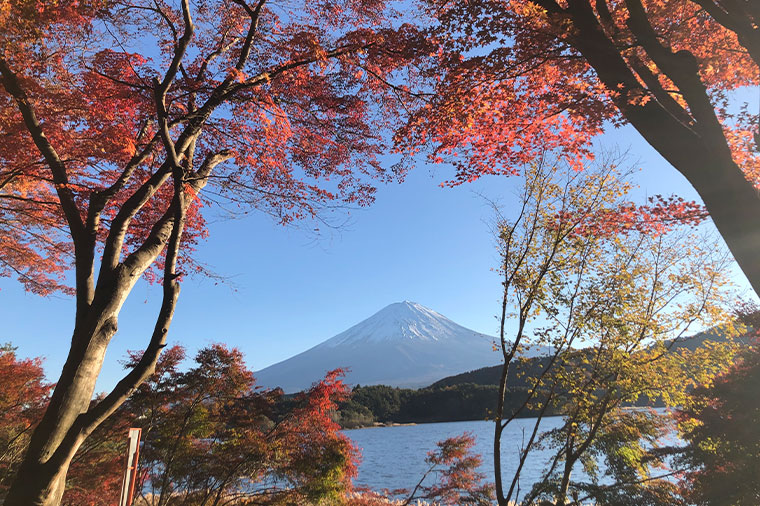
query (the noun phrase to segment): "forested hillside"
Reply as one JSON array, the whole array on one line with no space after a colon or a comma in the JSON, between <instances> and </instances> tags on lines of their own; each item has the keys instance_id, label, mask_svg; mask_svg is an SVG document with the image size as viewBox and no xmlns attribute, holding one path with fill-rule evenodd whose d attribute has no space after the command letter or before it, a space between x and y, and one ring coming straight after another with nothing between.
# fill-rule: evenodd
<instances>
[{"instance_id":1,"label":"forested hillside","mask_svg":"<svg viewBox=\"0 0 760 506\"><path fill-rule=\"evenodd\" d=\"M491 366L444 378L422 389L403 389L382 385L354 387L351 398L339 405L338 421L344 429L391 423L423 423L488 419L496 406L501 366ZM506 413L512 415L524 404L530 384L546 366L549 356L520 359L509 371ZM711 329L679 341L673 345L674 349L692 350L704 346L706 342L721 342L725 340L720 329ZM643 397L635 404L641 406L662 406L660 400ZM527 406L518 413L518 417L531 417L536 411ZM534 404L541 401L534 398Z\"/></svg>"},{"instance_id":2,"label":"forested hillside","mask_svg":"<svg viewBox=\"0 0 760 506\"><path fill-rule=\"evenodd\" d=\"M395 388L383 385L354 387L351 399L341 404L337 420L345 428L368 426L378 423L420 423L487 419L495 408L498 391L497 383L500 367L496 366L481 369L445 378L425 388L416 390ZM528 378L539 374L547 358L537 357L521 361L519 366L512 369L509 376L510 393L508 410L512 414L524 403L529 386ZM527 407L521 411L520 416L532 416L534 411Z\"/></svg>"},{"instance_id":3,"label":"forested hillside","mask_svg":"<svg viewBox=\"0 0 760 506\"><path fill-rule=\"evenodd\" d=\"M370 426L377 424L404 423L424 423L487 419L495 407L497 392L497 386L467 383L440 388L427 388L416 390L394 388L382 385L355 388L351 399L341 405L337 416L342 428L354 428ZM509 411L513 412L521 405L526 396L526 388L515 388L509 396L510 402ZM525 409L520 416L530 416L534 413L529 409Z\"/></svg>"}]
</instances>

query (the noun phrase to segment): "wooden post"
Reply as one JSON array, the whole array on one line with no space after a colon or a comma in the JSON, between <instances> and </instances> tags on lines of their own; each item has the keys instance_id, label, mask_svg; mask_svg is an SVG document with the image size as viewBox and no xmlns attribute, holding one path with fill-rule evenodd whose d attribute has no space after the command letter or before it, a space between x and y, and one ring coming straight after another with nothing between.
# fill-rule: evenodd
<instances>
[{"instance_id":1,"label":"wooden post","mask_svg":"<svg viewBox=\"0 0 760 506\"><path fill-rule=\"evenodd\" d=\"M126 465L119 506L132 506L135 489L139 452L139 446L141 435L141 428L129 428Z\"/></svg>"}]
</instances>

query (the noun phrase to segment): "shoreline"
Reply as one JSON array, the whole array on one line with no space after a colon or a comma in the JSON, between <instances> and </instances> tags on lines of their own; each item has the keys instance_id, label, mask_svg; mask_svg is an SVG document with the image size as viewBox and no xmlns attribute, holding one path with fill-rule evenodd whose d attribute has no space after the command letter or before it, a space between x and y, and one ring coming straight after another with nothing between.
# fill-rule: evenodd
<instances>
[{"instance_id":1,"label":"shoreline","mask_svg":"<svg viewBox=\"0 0 760 506\"><path fill-rule=\"evenodd\" d=\"M383 423L385 422L375 422L371 425L364 425L355 427L347 428L341 428L341 430L357 430L362 429L381 428L386 427L409 426L415 426L421 423L426 423L424 422L419 423L415 422L404 423L392 422ZM435 423L434 421L429 423Z\"/></svg>"}]
</instances>

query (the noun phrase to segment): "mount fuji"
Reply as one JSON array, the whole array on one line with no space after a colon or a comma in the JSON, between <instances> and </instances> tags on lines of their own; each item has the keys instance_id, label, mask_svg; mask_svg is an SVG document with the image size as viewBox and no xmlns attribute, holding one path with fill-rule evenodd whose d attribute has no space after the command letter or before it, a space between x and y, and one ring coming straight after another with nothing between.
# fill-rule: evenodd
<instances>
[{"instance_id":1,"label":"mount fuji","mask_svg":"<svg viewBox=\"0 0 760 506\"><path fill-rule=\"evenodd\" d=\"M304 390L330 370L337 368L348 369L345 383L367 385L380 384L410 388L426 386L444 377L500 363L500 354L492 350L495 338L463 327L440 314L417 303L405 301L391 304L360 323L304 352L254 373L258 384L267 387L280 387L287 393Z\"/></svg>"}]
</instances>

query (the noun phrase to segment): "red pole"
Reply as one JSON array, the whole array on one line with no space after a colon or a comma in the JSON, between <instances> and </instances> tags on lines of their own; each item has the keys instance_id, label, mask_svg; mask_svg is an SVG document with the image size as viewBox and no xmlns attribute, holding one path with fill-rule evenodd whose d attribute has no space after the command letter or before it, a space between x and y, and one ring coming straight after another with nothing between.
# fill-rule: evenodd
<instances>
[{"instance_id":1,"label":"red pole","mask_svg":"<svg viewBox=\"0 0 760 506\"><path fill-rule=\"evenodd\" d=\"M135 429L130 429L130 431L135 430L137 431L137 444L134 451L133 464L131 470L131 482L129 488L127 506L132 506L134 496L138 466L138 461L140 445L139 444L141 437L141 428Z\"/></svg>"},{"instance_id":2,"label":"red pole","mask_svg":"<svg viewBox=\"0 0 760 506\"><path fill-rule=\"evenodd\" d=\"M120 501L118 506L131 506L133 502L138 465L139 449L139 445L141 437L141 428L130 428L128 433L127 460Z\"/></svg>"}]
</instances>

